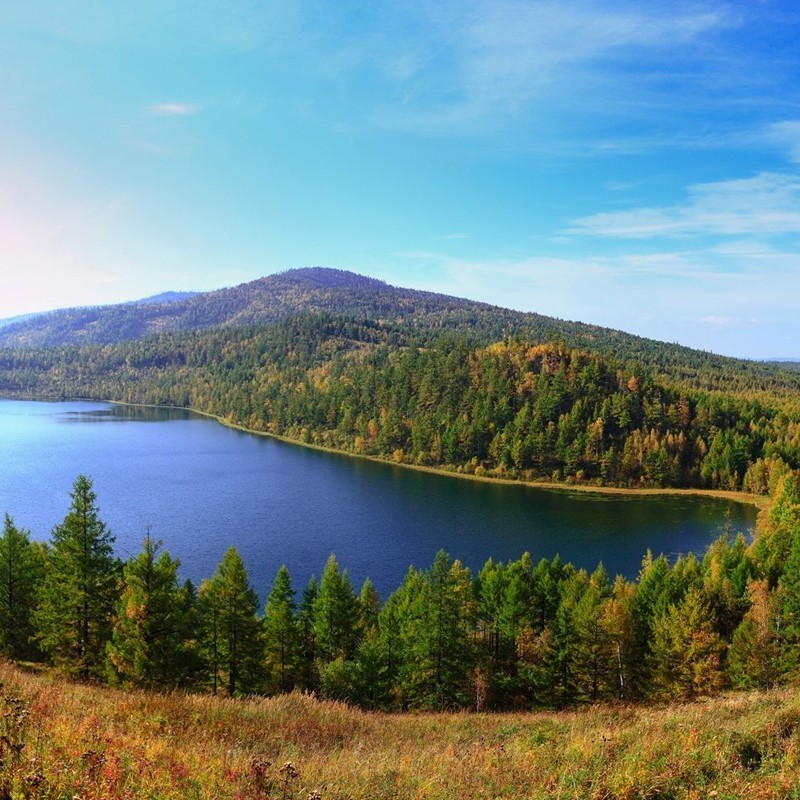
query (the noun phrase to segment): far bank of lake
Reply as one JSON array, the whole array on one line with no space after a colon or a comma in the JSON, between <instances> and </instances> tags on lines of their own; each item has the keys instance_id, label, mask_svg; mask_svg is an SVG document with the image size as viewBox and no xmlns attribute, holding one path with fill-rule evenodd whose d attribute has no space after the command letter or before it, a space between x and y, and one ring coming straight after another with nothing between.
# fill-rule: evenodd
<instances>
[{"instance_id":1,"label":"far bank of lake","mask_svg":"<svg viewBox=\"0 0 800 800\"><path fill-rule=\"evenodd\" d=\"M591 570L602 560L609 572L634 578L647 548L672 556L691 551L699 553L724 530L727 512L732 530L752 532L757 509L739 499L667 493L596 492L557 486L560 491L512 482L467 480L439 471L406 469L389 463L308 448L218 425L214 419L181 410L145 408L90 402L50 403L0 400L0 512L7 512L39 539L47 539L68 508L71 484L79 472L92 476L102 514L117 538L117 551L123 558L136 552L148 527L183 564L183 574L196 580L210 576L225 549L232 543L240 550L262 599L280 565L286 563L299 590L313 573L318 574L332 551L358 584L368 575L384 595L397 587L410 564L425 569L441 547L476 570L488 559L512 560L529 550L535 560L556 555Z\"/></svg>"}]
</instances>

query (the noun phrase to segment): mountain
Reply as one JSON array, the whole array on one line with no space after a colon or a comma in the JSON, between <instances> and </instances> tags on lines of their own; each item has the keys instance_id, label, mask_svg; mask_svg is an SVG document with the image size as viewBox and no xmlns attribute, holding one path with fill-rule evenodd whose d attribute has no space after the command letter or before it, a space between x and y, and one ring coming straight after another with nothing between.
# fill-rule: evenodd
<instances>
[{"instance_id":1,"label":"mountain","mask_svg":"<svg viewBox=\"0 0 800 800\"><path fill-rule=\"evenodd\" d=\"M11 347L31 346L36 347L81 344L106 344L142 338L153 333L202 329L213 327L273 324L296 314L321 312L390 321L411 326L465 329L474 324L492 329L492 335L502 336L509 327L519 329L529 324L540 324L548 318L533 314L521 314L472 301L432 293L393 287L384 282L345 271L321 268L306 268L279 273L234 287L180 297L158 296L137 302L98 307L64 309L13 323L0 331L0 346Z\"/></svg>"},{"instance_id":2,"label":"mountain","mask_svg":"<svg viewBox=\"0 0 800 800\"><path fill-rule=\"evenodd\" d=\"M0 328L7 326L16 324L21 323L27 321L38 315L35 313L30 314L25 314L12 317L8 318L0 319Z\"/></svg>"},{"instance_id":3,"label":"mountain","mask_svg":"<svg viewBox=\"0 0 800 800\"><path fill-rule=\"evenodd\" d=\"M24 314L0 320L0 328L11 326L19 326L25 336L25 331L32 329L47 331L49 326L56 320L62 317L78 320L83 319L91 319L93 313L102 308L119 308L126 305L161 305L183 301L197 294L196 292L187 292L168 291L126 303L104 307L80 307ZM57 342L55 335L52 341L46 340L47 344L64 343L67 342ZM16 339L16 335L10 336L11 346ZM38 324L31 324L34 320L39 320ZM48 319L42 321L43 317Z\"/></svg>"},{"instance_id":4,"label":"mountain","mask_svg":"<svg viewBox=\"0 0 800 800\"><path fill-rule=\"evenodd\" d=\"M37 348L67 345L102 345L138 340L152 335L211 329L271 326L301 315L323 314L376 324L396 332L395 340L430 341L442 335L455 334L474 346L485 346L510 336L538 342L560 340L573 347L613 357L620 362L637 361L680 383L714 390L739 391L759 387L766 390L798 390L797 370L782 364L732 359L674 344L665 343L590 324L567 321L535 313L518 312L467 299L398 287L344 270L315 267L285 271L230 288L195 294L168 293L132 303L58 310L0 327L0 348Z\"/></svg>"},{"instance_id":5,"label":"mountain","mask_svg":"<svg viewBox=\"0 0 800 800\"><path fill-rule=\"evenodd\" d=\"M134 301L134 304L143 305L154 305L180 302L196 295L196 292L187 292L168 291Z\"/></svg>"}]
</instances>

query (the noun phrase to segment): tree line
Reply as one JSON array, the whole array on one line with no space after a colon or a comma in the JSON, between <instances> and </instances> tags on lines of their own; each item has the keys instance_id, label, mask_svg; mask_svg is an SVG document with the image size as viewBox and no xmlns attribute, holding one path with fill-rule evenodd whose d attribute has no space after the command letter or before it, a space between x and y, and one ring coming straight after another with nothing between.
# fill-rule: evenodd
<instances>
[{"instance_id":1,"label":"tree line","mask_svg":"<svg viewBox=\"0 0 800 800\"><path fill-rule=\"evenodd\" d=\"M647 552L636 581L610 577L600 564L592 574L555 558L534 564L527 554L509 564L490 561L476 574L441 551L427 570L409 569L401 585L383 602L368 579L358 592L332 555L321 574L298 593L285 566L280 568L262 610L240 555L233 547L225 553L214 575L197 586L179 579L179 563L148 534L139 553L123 564L113 554L114 537L100 517L90 478L76 478L69 510L47 544L36 543L6 515L0 542L0 652L10 659L47 662L77 678L158 690L179 688L237 696L306 690L378 710L432 709L561 708L584 703L691 698L727 687L758 688L797 680L800 675L800 473L787 471L775 482L771 507L760 519L758 536L751 543L727 530L700 559L690 555L670 561Z\"/></svg>"},{"instance_id":2,"label":"tree line","mask_svg":"<svg viewBox=\"0 0 800 800\"><path fill-rule=\"evenodd\" d=\"M480 347L460 336L429 330L413 334L388 323L306 314L267 328L217 329L159 336L101 347L0 351L0 393L10 397L81 397L194 408L250 429L358 454L476 474L632 487L704 487L765 493L786 469L800 469L800 407L794 374L731 362L724 370L693 368L691 379L684 374L664 375L641 361L624 361L567 345L562 339L543 342L513 337ZM712 388L719 383L729 387L725 392Z\"/></svg>"}]
</instances>

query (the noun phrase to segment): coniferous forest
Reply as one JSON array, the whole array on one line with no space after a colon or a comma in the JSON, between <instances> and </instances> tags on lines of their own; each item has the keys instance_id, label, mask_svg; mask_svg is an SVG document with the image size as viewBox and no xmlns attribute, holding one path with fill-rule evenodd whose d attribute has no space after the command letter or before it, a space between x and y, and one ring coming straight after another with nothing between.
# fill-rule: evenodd
<instances>
[{"instance_id":1,"label":"coniferous forest","mask_svg":"<svg viewBox=\"0 0 800 800\"><path fill-rule=\"evenodd\" d=\"M622 486L721 488L767 494L771 470L800 469L800 380L789 370L742 371L733 363L729 390L713 388L726 380L724 371L710 368L696 379L661 373L645 360L624 362L558 341L538 343L513 336L486 346L471 345L465 337L433 332L413 336L391 326L326 316L300 316L267 328L218 329L156 336L104 346L0 350L0 394L9 397L87 398L192 408L255 431L280 435L298 441L410 464L441 467L472 474Z\"/></svg>"},{"instance_id":2,"label":"coniferous forest","mask_svg":"<svg viewBox=\"0 0 800 800\"><path fill-rule=\"evenodd\" d=\"M441 552L426 571L411 569L390 597L380 598L369 581L358 591L332 555L317 581L300 588L282 568L263 607L248 581L246 566L233 548L199 587L179 580L179 563L148 537L137 557L120 564L87 477L76 479L72 506L46 546L36 543L7 516L0 544L0 650L12 659L47 662L78 678L159 689L178 688L234 695L309 690L371 709L558 708L596 701L687 698L729 687L764 687L797 680L800 664L800 373L784 366L728 359L601 329L393 287L338 271L304 270L173 303L60 312L4 328L0 354L0 396L26 398L84 398L191 408L248 429L360 455L480 476L628 487L686 487L739 490L771 498L753 543L730 531L700 559L644 555L637 581L611 576L600 566L591 574L560 561L489 563L476 575Z\"/></svg>"},{"instance_id":3,"label":"coniferous forest","mask_svg":"<svg viewBox=\"0 0 800 800\"><path fill-rule=\"evenodd\" d=\"M758 537L751 543L729 531L714 543L701 560L689 555L673 563L646 553L636 582L609 576L600 565L590 574L556 558L534 564L526 554L512 563L488 563L476 575L441 551L427 571L411 570L390 597L381 599L368 579L358 592L332 554L319 579L295 588L286 567L279 569L263 608L249 583L246 567L233 547L224 555L215 573L196 587L179 579L179 563L148 535L139 554L122 564L113 554L114 537L101 518L90 478L78 476L73 487L71 507L47 544L36 543L7 516L0 542L0 651L10 659L47 662L75 678L157 690L181 688L230 696L283 693L298 689L372 709L506 709L561 708L602 701L672 700L712 694L726 688L764 688L797 681L800 662L800 475L787 471L775 482L771 507L761 517Z\"/></svg>"}]
</instances>

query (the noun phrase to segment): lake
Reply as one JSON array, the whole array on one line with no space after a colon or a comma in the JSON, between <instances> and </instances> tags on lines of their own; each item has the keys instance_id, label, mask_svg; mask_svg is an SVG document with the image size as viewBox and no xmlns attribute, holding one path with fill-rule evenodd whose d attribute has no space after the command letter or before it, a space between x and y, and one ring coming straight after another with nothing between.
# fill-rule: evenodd
<instances>
[{"instance_id":1,"label":"lake","mask_svg":"<svg viewBox=\"0 0 800 800\"><path fill-rule=\"evenodd\" d=\"M65 517L75 476L82 473L92 477L101 515L116 537L116 553L125 558L136 553L148 528L182 564L182 575L196 581L212 575L224 551L232 544L239 548L262 602L280 565L286 564L299 591L313 574L319 576L330 552L347 568L357 589L368 575L384 597L398 586L410 565L427 569L441 547L476 571L489 559L508 561L528 550L535 560L556 555L592 571L600 560L610 573L634 578L647 548L673 556L691 551L701 553L723 530L727 511L734 531L752 532L757 511L750 505L699 497L602 495L468 481L305 448L226 428L213 420L187 412L83 402L48 403L0 400L0 513L7 512L36 539L47 540L53 527Z\"/></svg>"}]
</instances>

